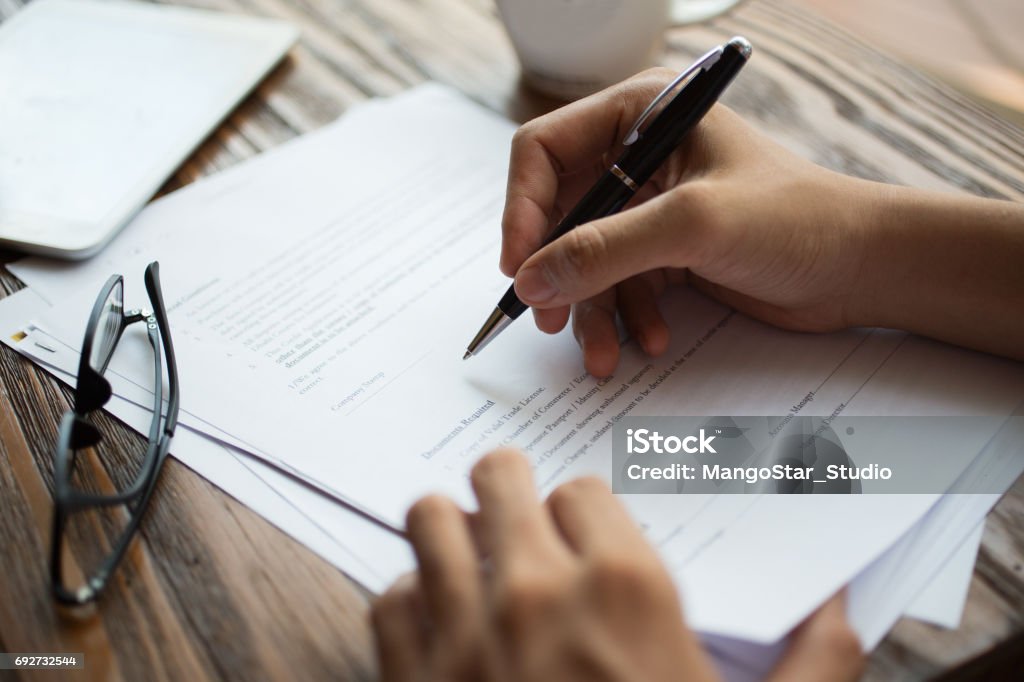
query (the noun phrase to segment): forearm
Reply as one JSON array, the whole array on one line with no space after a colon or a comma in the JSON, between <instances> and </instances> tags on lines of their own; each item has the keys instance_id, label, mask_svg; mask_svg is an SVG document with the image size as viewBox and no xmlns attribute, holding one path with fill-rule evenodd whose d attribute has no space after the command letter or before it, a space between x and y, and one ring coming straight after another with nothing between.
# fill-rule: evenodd
<instances>
[{"instance_id":1,"label":"forearm","mask_svg":"<svg viewBox=\"0 0 1024 682\"><path fill-rule=\"evenodd\" d=\"M855 323L904 329L966 347L1024 360L1024 204L918 190L902 187L873 185L870 189L875 192L861 279L863 294Z\"/></svg>"}]
</instances>

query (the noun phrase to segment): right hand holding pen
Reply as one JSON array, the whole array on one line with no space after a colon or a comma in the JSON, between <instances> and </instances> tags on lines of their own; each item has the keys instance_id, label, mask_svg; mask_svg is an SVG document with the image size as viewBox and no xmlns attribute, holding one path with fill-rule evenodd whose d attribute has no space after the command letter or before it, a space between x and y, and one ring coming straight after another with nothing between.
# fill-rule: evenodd
<instances>
[{"instance_id":1,"label":"right hand holding pen","mask_svg":"<svg viewBox=\"0 0 1024 682\"><path fill-rule=\"evenodd\" d=\"M856 282L864 260L864 226L872 223L865 214L873 207L871 183L834 173L802 159L754 131L728 108L717 104L623 212L584 225L537 251L547 234L621 152L623 134L655 94L675 75L667 69L652 69L614 87L527 123L513 139L504 221L501 271L514 278L519 299L533 307L538 328L553 334L565 326L572 310L573 331L583 350L585 367L599 378L615 371L619 349L614 317L618 311L629 332L649 355L660 355L668 346L668 328L658 309L657 298L669 285L686 282L720 301L758 319L794 330L824 331L847 327Z\"/></svg>"}]
</instances>

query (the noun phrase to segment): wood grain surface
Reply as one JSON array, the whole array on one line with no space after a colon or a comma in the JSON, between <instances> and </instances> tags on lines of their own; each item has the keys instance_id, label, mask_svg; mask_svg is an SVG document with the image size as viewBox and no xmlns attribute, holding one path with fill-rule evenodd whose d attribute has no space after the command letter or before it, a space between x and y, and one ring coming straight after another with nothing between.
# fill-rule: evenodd
<instances>
[{"instance_id":1,"label":"wood grain surface","mask_svg":"<svg viewBox=\"0 0 1024 682\"><path fill-rule=\"evenodd\" d=\"M83 616L56 610L47 591L47 552L52 501L52 450L58 420L68 405L69 391L5 347L0 360L0 652L85 652L88 668L58 675L60 679L149 680L374 679L375 673L366 615L368 595L330 565L174 460L168 461L140 534L100 605ZM725 100L763 131L815 162L848 173L884 181L1018 200L1024 199L1024 133L952 90L869 47L825 21L778 2L752 0L731 15L704 26L670 30L660 61L677 69L732 34L744 34L755 46L755 58ZM393 94L429 79L450 84L484 105L521 122L558 105L521 87L515 57L490 0L186 0L180 4L287 19L302 27L302 39L287 58L168 181L165 193L325 124L368 97ZM871 657L866 679L975 678L984 674L1007 675L1024 667L1024 480L1019 480L989 518L962 625L952 632L903 619ZM98 481L120 481L142 438L110 417L99 417L106 444L104 463L93 460L88 473ZM53 672L0 672L0 679L59 679ZM7 270L0 272L1 297L22 286ZM0 19L16 13L22 0L0 0ZM0 263L12 261L16 254L0 253Z\"/></svg>"}]
</instances>

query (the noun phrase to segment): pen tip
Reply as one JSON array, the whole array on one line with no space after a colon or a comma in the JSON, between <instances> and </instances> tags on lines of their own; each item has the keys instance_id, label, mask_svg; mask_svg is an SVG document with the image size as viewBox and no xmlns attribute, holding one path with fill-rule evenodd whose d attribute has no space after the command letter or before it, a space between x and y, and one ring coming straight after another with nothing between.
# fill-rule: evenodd
<instances>
[{"instance_id":1,"label":"pen tip","mask_svg":"<svg viewBox=\"0 0 1024 682\"><path fill-rule=\"evenodd\" d=\"M468 350L464 353L463 360L466 360L472 357L472 352Z\"/></svg>"}]
</instances>

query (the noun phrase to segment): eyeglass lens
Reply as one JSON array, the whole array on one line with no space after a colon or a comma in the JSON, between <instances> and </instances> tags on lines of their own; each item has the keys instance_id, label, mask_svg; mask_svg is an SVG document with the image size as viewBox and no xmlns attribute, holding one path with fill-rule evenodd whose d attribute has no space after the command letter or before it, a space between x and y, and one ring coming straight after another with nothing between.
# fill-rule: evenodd
<instances>
[{"instance_id":1,"label":"eyeglass lens","mask_svg":"<svg viewBox=\"0 0 1024 682\"><path fill-rule=\"evenodd\" d=\"M116 343L121 326L124 308L123 303L123 281L119 280L111 289L105 301L95 330L89 362L91 367L98 372L103 372Z\"/></svg>"}]
</instances>

